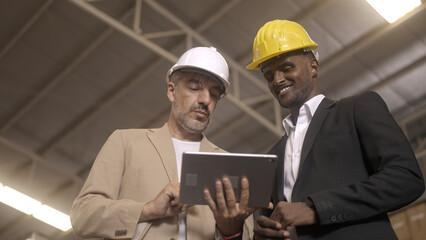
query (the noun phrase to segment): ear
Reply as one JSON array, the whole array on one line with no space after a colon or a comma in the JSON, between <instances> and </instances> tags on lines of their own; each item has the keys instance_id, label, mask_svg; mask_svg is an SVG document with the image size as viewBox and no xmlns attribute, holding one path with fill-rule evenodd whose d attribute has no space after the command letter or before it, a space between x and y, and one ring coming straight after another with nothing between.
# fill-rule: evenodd
<instances>
[{"instance_id":1,"label":"ear","mask_svg":"<svg viewBox=\"0 0 426 240\"><path fill-rule=\"evenodd\" d=\"M319 65L318 61L316 59L312 59L310 63L310 64L312 75L313 78L317 78L318 75Z\"/></svg>"},{"instance_id":2,"label":"ear","mask_svg":"<svg viewBox=\"0 0 426 240\"><path fill-rule=\"evenodd\" d=\"M176 87L175 83L171 82L168 82L167 87L167 95L169 99L170 102L174 102L175 100Z\"/></svg>"}]
</instances>

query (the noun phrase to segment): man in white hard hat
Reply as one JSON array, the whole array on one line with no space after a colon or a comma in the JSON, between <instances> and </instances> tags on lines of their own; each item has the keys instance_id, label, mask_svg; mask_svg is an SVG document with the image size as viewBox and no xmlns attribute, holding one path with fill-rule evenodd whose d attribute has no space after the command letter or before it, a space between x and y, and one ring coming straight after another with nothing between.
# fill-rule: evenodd
<instances>
[{"instance_id":1,"label":"man in white hard hat","mask_svg":"<svg viewBox=\"0 0 426 240\"><path fill-rule=\"evenodd\" d=\"M241 183L242 188L240 204L218 204L217 211L212 213L208 206L188 206L179 204L179 186L181 159L183 151L223 152L223 150L211 143L203 134L211 119L217 103L226 93L229 88L229 72L227 62L214 48L196 47L185 52L167 74L167 96L171 103L171 109L168 122L158 129L140 129L116 130L109 138L98 155L83 187L73 204L71 214L71 220L74 232L78 237L91 237L113 239L177 239L181 240L220 239L248 239L251 227L243 222L252 212L245 207L248 201L248 182L245 178ZM233 191L229 179L223 179L221 189ZM224 198L217 201L226 201Z\"/></svg>"}]
</instances>

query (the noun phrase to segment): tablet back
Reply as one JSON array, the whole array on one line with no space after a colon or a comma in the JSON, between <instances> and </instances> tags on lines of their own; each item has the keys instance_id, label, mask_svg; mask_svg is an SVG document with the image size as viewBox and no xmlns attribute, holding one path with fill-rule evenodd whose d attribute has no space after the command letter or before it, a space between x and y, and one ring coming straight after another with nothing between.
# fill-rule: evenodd
<instances>
[{"instance_id":1,"label":"tablet back","mask_svg":"<svg viewBox=\"0 0 426 240\"><path fill-rule=\"evenodd\" d=\"M199 205L206 205L203 195L204 188L208 187L214 199L216 200L214 184L216 179L220 179L225 176L229 177L234 188L234 192L238 201L239 197L241 177L246 176L249 181L250 190L249 201L249 206L254 207L267 207L270 201L275 178L275 171L277 163L277 155L253 154L219 153L199 152L187 152L183 153L180 186L180 203L184 204Z\"/></svg>"}]
</instances>

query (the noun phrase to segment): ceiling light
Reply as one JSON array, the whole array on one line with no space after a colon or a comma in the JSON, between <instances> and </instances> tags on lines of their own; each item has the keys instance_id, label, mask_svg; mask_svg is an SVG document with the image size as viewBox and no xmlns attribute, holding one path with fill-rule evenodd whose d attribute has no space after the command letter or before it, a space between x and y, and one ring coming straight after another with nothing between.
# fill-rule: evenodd
<instances>
[{"instance_id":1,"label":"ceiling light","mask_svg":"<svg viewBox=\"0 0 426 240\"><path fill-rule=\"evenodd\" d=\"M38 201L9 187L5 186L3 186L0 190L0 202L1 202L22 212L23 212L28 215L32 214L32 213L36 207L37 208L41 206L41 202Z\"/></svg>"},{"instance_id":2,"label":"ceiling light","mask_svg":"<svg viewBox=\"0 0 426 240\"><path fill-rule=\"evenodd\" d=\"M71 229L71 224L69 216L57 210L46 205L42 205L42 203L22 193L0 183L0 202L1 202L22 212L28 215L33 215L33 217L46 223L63 231L67 231Z\"/></svg>"},{"instance_id":3,"label":"ceiling light","mask_svg":"<svg viewBox=\"0 0 426 240\"><path fill-rule=\"evenodd\" d=\"M38 219L63 231L67 231L67 230L71 229L71 225L69 216L57 210L46 205L41 206L35 210L33 214L34 218Z\"/></svg>"},{"instance_id":4,"label":"ceiling light","mask_svg":"<svg viewBox=\"0 0 426 240\"><path fill-rule=\"evenodd\" d=\"M421 5L421 0L366 0L384 19L390 23L394 22L398 19L405 15L417 7Z\"/></svg>"}]
</instances>

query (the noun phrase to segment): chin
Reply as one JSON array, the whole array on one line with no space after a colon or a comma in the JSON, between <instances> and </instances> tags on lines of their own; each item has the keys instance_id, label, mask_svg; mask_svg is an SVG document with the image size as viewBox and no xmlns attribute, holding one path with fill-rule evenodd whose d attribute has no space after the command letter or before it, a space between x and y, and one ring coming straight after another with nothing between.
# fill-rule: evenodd
<instances>
[{"instance_id":1,"label":"chin","mask_svg":"<svg viewBox=\"0 0 426 240\"><path fill-rule=\"evenodd\" d=\"M208 121L207 123L203 122L201 122L197 121L196 123L191 123L187 125L187 128L193 132L200 133L204 131L207 127L208 125Z\"/></svg>"}]
</instances>

